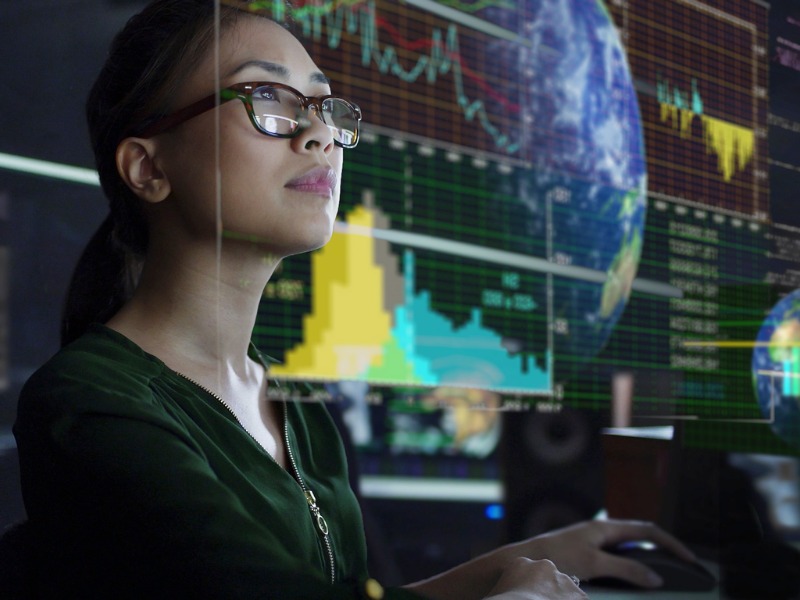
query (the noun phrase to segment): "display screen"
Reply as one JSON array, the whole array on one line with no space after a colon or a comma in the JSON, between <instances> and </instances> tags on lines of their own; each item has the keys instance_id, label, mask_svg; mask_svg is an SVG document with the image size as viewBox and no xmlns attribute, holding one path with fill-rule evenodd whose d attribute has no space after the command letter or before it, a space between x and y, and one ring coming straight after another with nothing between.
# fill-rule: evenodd
<instances>
[{"instance_id":1,"label":"display screen","mask_svg":"<svg viewBox=\"0 0 800 600\"><path fill-rule=\"evenodd\" d=\"M339 214L331 242L313 253L285 258L264 290L252 340L274 360L272 396L337 400L367 476L474 482L473 497L498 500L503 421L518 414L590 414L592 424L611 424L621 413L633 425L668 425L681 420L685 445L752 455L800 455L800 85L800 12L794 2L750 0L297 0L290 5L262 0L244 3L248 9L288 23L330 81L334 93L357 103L364 113L359 146L345 152ZM113 33L145 2L73 3L57 29L47 29L55 5L2 7L9 56L27 39L40 39L80 67L63 70L44 54L24 53L25 73L37 72L61 91L57 120L48 94L31 94L14 60L7 63L0 191L9 270L7 351L0 347L0 380L9 379L4 421L12 422L18 388L57 349L57 321L71 266L105 212L85 137L80 108ZM104 25L78 41L74 32L90 19ZM64 251L41 253L42 239Z\"/></svg>"},{"instance_id":2,"label":"display screen","mask_svg":"<svg viewBox=\"0 0 800 600\"><path fill-rule=\"evenodd\" d=\"M272 371L278 379L329 382L361 382L372 405L395 415L394 398L404 398L420 412L438 387L465 398L475 389L497 398L497 405L474 410L558 410L562 406L612 412L612 381L622 373L632 375L632 421L656 425L669 420L686 420L687 442L705 447L794 454L796 446L800 360L791 293L800 285L800 231L796 209L798 109L790 90L797 90L800 29L794 9L757 1L672 0L439 2L416 0L402 3L373 1L299 3L288 15L338 93L355 100L364 111L363 140L346 158L339 219L331 244L313 254L287 259L267 287L256 331L257 342L281 363Z\"/></svg>"}]
</instances>

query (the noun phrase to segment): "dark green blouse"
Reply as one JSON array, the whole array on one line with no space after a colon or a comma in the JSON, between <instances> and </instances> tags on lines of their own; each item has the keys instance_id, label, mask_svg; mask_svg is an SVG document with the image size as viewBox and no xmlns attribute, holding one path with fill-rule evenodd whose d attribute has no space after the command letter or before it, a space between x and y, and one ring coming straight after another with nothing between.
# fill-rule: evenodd
<instances>
[{"instance_id":1,"label":"dark green blouse","mask_svg":"<svg viewBox=\"0 0 800 600\"><path fill-rule=\"evenodd\" d=\"M15 430L20 458L23 495L39 553L37 580L42 597L123 598L185 597L206 598L361 598L366 572L366 550L359 506L348 484L345 457L338 434L324 406L317 403L287 403L288 440L302 478L313 492L328 525L338 584L331 586L327 552L298 481L278 464L245 431L219 401L113 330L97 324L33 375L22 391ZM389 590L386 598L417 597L403 590Z\"/></svg>"}]
</instances>

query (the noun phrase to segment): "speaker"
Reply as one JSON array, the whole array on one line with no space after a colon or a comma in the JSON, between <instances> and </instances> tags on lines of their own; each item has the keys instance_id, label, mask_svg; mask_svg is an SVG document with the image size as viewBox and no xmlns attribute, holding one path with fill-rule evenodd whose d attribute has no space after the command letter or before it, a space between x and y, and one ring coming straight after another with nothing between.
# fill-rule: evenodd
<instances>
[{"instance_id":1,"label":"speaker","mask_svg":"<svg viewBox=\"0 0 800 600\"><path fill-rule=\"evenodd\" d=\"M509 542L523 539L594 517L603 506L604 494L603 460L600 433L608 415L595 411L564 407L558 412L510 412L504 414L503 433L501 448L506 510L506 530Z\"/></svg>"}]
</instances>

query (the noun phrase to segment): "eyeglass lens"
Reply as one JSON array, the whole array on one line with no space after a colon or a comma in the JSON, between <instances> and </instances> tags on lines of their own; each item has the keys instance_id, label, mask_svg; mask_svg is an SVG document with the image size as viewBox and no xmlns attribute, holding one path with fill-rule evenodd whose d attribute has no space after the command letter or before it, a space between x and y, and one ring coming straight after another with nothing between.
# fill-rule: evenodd
<instances>
[{"instance_id":1,"label":"eyeglass lens","mask_svg":"<svg viewBox=\"0 0 800 600\"><path fill-rule=\"evenodd\" d=\"M254 117L259 127L267 133L281 135L291 135L306 118L307 113L300 98L292 92L282 88L267 86L262 86L255 89L251 94ZM339 98L327 98L322 103L322 120L330 129L336 141L346 146L352 145L357 136L358 118L349 104Z\"/></svg>"}]
</instances>

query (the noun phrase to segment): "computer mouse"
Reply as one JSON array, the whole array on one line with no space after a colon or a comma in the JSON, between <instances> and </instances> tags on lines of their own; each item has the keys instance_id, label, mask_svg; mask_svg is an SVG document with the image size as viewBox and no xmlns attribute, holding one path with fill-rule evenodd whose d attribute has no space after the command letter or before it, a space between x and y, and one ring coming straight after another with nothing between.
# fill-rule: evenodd
<instances>
[{"instance_id":1,"label":"computer mouse","mask_svg":"<svg viewBox=\"0 0 800 600\"><path fill-rule=\"evenodd\" d=\"M626 542L612 547L604 548L604 550L616 555L643 563L661 577L664 583L658 590L669 591L712 591L717 585L717 580L715 576L699 563L686 561L667 550L649 542ZM638 587L626 581L611 577L602 577L589 580L588 584L619 589L637 589Z\"/></svg>"}]
</instances>

